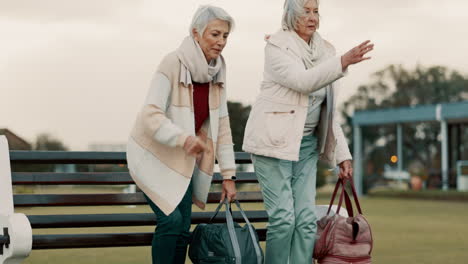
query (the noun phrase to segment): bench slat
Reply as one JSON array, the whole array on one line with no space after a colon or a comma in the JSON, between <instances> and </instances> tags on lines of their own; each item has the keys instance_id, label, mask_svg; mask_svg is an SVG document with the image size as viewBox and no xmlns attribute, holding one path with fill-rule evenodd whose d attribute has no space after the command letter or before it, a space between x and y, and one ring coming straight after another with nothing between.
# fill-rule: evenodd
<instances>
[{"instance_id":1,"label":"bench slat","mask_svg":"<svg viewBox=\"0 0 468 264\"><path fill-rule=\"evenodd\" d=\"M143 246L147 246L151 245L153 233L121 233L119 234L111 233L109 234L83 234L61 235L33 235L33 243L32 248L33 250L44 249L55 249L78 248L88 248L111 247L122 247ZM257 232L260 240L265 242L266 234L266 229L258 229Z\"/></svg>"},{"instance_id":2,"label":"bench slat","mask_svg":"<svg viewBox=\"0 0 468 264\"><path fill-rule=\"evenodd\" d=\"M26 194L20 195L18 194L13 197L15 207L32 207L36 206L40 207L53 206L94 206L117 205L136 205L147 204L146 200L143 195L143 193L138 192L136 193L100 194ZM263 200L260 192L237 192L237 199L242 202L262 202ZM221 196L220 191L215 193L209 193L208 198L208 203L219 203Z\"/></svg>"},{"instance_id":3,"label":"bench slat","mask_svg":"<svg viewBox=\"0 0 468 264\"><path fill-rule=\"evenodd\" d=\"M255 172L237 172L236 175L236 183L258 183L258 180L256 175ZM221 173L215 173L213 179L212 183L222 183L223 180L221 175L219 174Z\"/></svg>"},{"instance_id":4,"label":"bench slat","mask_svg":"<svg viewBox=\"0 0 468 264\"><path fill-rule=\"evenodd\" d=\"M84 152L78 151L10 151L10 159L12 163L17 164L126 164L126 152ZM235 152L236 164L246 164L251 163L250 154L242 152Z\"/></svg>"},{"instance_id":5,"label":"bench slat","mask_svg":"<svg viewBox=\"0 0 468 264\"><path fill-rule=\"evenodd\" d=\"M88 185L121 185L134 184L133 180L128 172L98 172L76 173L42 173L20 172L12 172L12 181L13 185ZM238 183L257 183L258 181L254 172L237 172ZM213 180L213 183L222 183L222 178L219 173L215 173Z\"/></svg>"},{"instance_id":6,"label":"bench slat","mask_svg":"<svg viewBox=\"0 0 468 264\"><path fill-rule=\"evenodd\" d=\"M137 213L133 214L101 214L79 215L27 215L33 229L34 228L71 228L94 227L105 227L128 226L152 226L156 225L156 216L152 213ZM246 214L250 222L266 222L268 218L266 211L246 211ZM213 216L213 212L192 212L192 224L206 223ZM225 222L224 212L220 212L213 221L216 223ZM234 220L238 222L245 222L238 211L234 211L233 214Z\"/></svg>"},{"instance_id":7,"label":"bench slat","mask_svg":"<svg viewBox=\"0 0 468 264\"><path fill-rule=\"evenodd\" d=\"M40 173L18 172L12 172L12 181L13 185L84 185L119 185L134 184L128 172L112 172L100 173L96 172L82 173Z\"/></svg>"},{"instance_id":8,"label":"bench slat","mask_svg":"<svg viewBox=\"0 0 468 264\"><path fill-rule=\"evenodd\" d=\"M92 152L70 151L10 151L10 159L12 163L19 164L67 164L126 164L126 156L125 152Z\"/></svg>"},{"instance_id":9,"label":"bench slat","mask_svg":"<svg viewBox=\"0 0 468 264\"><path fill-rule=\"evenodd\" d=\"M14 195L13 199L15 207L31 207L38 206L42 207L49 206L88 206L111 205L131 205L146 204L146 201L142 193L134 193L124 194L118 193L120 194L55 194L27 195Z\"/></svg>"},{"instance_id":10,"label":"bench slat","mask_svg":"<svg viewBox=\"0 0 468 264\"><path fill-rule=\"evenodd\" d=\"M241 202L263 202L263 197L260 191L256 191L258 192L238 192L235 198ZM208 203L219 203L221 198L221 193L219 192L210 192L208 196Z\"/></svg>"},{"instance_id":11,"label":"bench slat","mask_svg":"<svg viewBox=\"0 0 468 264\"><path fill-rule=\"evenodd\" d=\"M153 233L121 233L119 234L114 233L110 234L77 234L55 235L33 235L32 250L45 249L57 249L80 248L118 247L143 246L151 245Z\"/></svg>"}]
</instances>

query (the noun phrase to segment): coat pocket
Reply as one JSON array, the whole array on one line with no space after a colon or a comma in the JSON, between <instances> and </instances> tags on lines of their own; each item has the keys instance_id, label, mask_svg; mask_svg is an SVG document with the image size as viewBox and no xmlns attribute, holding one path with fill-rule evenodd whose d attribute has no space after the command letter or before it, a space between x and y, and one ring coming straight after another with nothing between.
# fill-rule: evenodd
<instances>
[{"instance_id":1,"label":"coat pocket","mask_svg":"<svg viewBox=\"0 0 468 264\"><path fill-rule=\"evenodd\" d=\"M288 144L288 138L294 130L295 124L296 114L296 110L292 107L277 107L280 109L268 110L264 112L265 135L264 142L267 145L275 147L286 147Z\"/></svg>"}]
</instances>

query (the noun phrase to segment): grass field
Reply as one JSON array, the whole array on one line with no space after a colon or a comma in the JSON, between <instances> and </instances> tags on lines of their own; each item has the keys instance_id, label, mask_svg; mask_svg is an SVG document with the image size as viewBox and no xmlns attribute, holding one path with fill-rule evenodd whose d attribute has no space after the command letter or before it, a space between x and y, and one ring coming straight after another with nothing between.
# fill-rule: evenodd
<instances>
[{"instance_id":1,"label":"grass field","mask_svg":"<svg viewBox=\"0 0 468 264\"><path fill-rule=\"evenodd\" d=\"M373 263L382 264L409 263L426 264L437 263L452 264L468 263L468 202L453 202L422 200L408 200L385 198L366 198L362 200L364 213L371 223L374 239ZM57 250L34 250L25 263L32 263L36 264L51 263L81 264L86 263L113 263L117 264L130 263L150 263L150 247L136 247L132 248L112 248ZM149 212L149 208L145 206L141 206L134 208L119 207L69 208L39 208L23 209L20 211L29 214L106 213L119 212ZM34 234L60 233L121 232L145 232L153 230L153 227L135 228L118 228L34 230ZM245 209L262 209L262 204L244 204ZM317 204L326 204L326 200L320 199ZM259 223L258 227L265 226Z\"/></svg>"}]
</instances>

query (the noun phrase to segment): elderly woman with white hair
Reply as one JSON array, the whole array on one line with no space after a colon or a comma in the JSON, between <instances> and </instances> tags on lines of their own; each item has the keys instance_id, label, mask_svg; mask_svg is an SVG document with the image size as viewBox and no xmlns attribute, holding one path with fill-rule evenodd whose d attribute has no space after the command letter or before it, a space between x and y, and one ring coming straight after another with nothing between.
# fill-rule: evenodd
<instances>
[{"instance_id":1,"label":"elderly woman with white hair","mask_svg":"<svg viewBox=\"0 0 468 264\"><path fill-rule=\"evenodd\" d=\"M349 51L342 56L336 56L334 47L317 33L320 20L317 0L286 0L285 4L281 30L266 38L264 73L260 94L254 104L246 126L243 149L252 154L255 171L260 183L269 220L268 225L265 260L267 264L286 264L311 263L315 240L316 226L315 204L317 164L319 158L334 167L338 164L340 168L339 178L352 178L351 155L341 128L337 121L335 106L339 84L338 80L344 76L349 66L370 58L364 56L373 49L373 44L367 41Z\"/></svg>"},{"instance_id":2,"label":"elderly woman with white hair","mask_svg":"<svg viewBox=\"0 0 468 264\"><path fill-rule=\"evenodd\" d=\"M226 96L226 69L224 60L221 55L234 24L232 17L225 11L218 7L206 5L199 8L194 15L190 30L190 36L186 37L178 49L168 54L161 62L154 76L144 104L138 115L127 145L127 158L129 171L135 182L144 193L157 218L157 225L152 242L152 261L159 264L185 263L186 251L190 236L192 202L201 208L205 207L214 169L215 160L217 158L223 180L222 199L234 200L236 195L235 180L235 163Z\"/></svg>"}]
</instances>

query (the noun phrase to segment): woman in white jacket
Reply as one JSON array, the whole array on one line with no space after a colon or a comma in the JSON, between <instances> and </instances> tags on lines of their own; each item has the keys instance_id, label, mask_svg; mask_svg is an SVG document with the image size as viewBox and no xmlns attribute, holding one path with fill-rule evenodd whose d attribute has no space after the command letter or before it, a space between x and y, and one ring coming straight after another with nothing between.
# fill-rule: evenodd
<instances>
[{"instance_id":1,"label":"woman in white jacket","mask_svg":"<svg viewBox=\"0 0 468 264\"><path fill-rule=\"evenodd\" d=\"M352 49L342 56L336 56L334 47L316 32L319 26L318 4L316 0L286 0L285 4L281 30L266 38L264 75L260 94L253 106L246 128L243 146L244 151L251 153L256 174L261 185L265 206L269 217L265 260L267 264L282 263L311 263L315 238L316 226L315 203L317 162L319 158L334 167L338 164L340 168L339 177L344 178L352 177L351 155L341 128L337 121L335 106L339 80L346 73L348 66L371 58L364 55L373 49L373 44L367 41Z\"/></svg>"}]
</instances>

